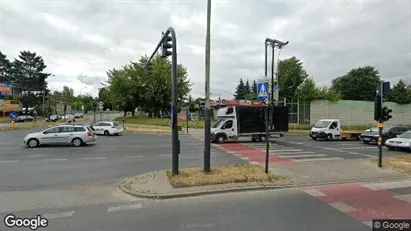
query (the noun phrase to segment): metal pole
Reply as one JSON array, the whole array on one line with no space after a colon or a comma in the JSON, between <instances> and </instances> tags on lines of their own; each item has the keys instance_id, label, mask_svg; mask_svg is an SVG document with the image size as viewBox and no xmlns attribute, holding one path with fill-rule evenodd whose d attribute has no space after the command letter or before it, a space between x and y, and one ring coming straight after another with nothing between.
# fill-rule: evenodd
<instances>
[{"instance_id":1,"label":"metal pole","mask_svg":"<svg viewBox=\"0 0 411 231\"><path fill-rule=\"evenodd\" d=\"M205 73L205 97L206 95L205 104L205 119L204 142L205 140L204 147L204 171L209 173L210 169L211 163L210 134L211 125L210 112L210 43L211 11L211 0L207 0L207 21L206 38L206 42Z\"/></svg>"},{"instance_id":2,"label":"metal pole","mask_svg":"<svg viewBox=\"0 0 411 231\"><path fill-rule=\"evenodd\" d=\"M265 70L264 74L265 72L265 77L267 77L267 74L268 70L266 69L268 69L267 65L267 61L268 57L266 56L268 56L267 52L268 42L267 44L267 40L266 38L265 45Z\"/></svg>"},{"instance_id":3,"label":"metal pole","mask_svg":"<svg viewBox=\"0 0 411 231\"><path fill-rule=\"evenodd\" d=\"M265 116L266 134L266 138L265 136L266 142L266 148L265 165L265 173L268 174L269 160L269 123L269 107L265 107Z\"/></svg>"},{"instance_id":4,"label":"metal pole","mask_svg":"<svg viewBox=\"0 0 411 231\"><path fill-rule=\"evenodd\" d=\"M43 87L42 102L42 110L44 116L45 110L45 80L43 80Z\"/></svg>"},{"instance_id":5,"label":"metal pole","mask_svg":"<svg viewBox=\"0 0 411 231\"><path fill-rule=\"evenodd\" d=\"M382 136L383 126L379 126L379 131L378 144L379 154L378 167L382 168ZM383 83L380 83L380 87L381 103L381 107L382 109L383 97ZM382 117L379 122L382 123Z\"/></svg>"},{"instance_id":6,"label":"metal pole","mask_svg":"<svg viewBox=\"0 0 411 231\"><path fill-rule=\"evenodd\" d=\"M188 107L186 110L186 130L188 135L189 131L189 126L188 128L189 124L189 118Z\"/></svg>"},{"instance_id":7,"label":"metal pole","mask_svg":"<svg viewBox=\"0 0 411 231\"><path fill-rule=\"evenodd\" d=\"M272 44L272 58L271 62L272 60L271 67L271 93L272 97L271 99L273 102L274 98L274 75L275 59L275 46L276 45Z\"/></svg>"}]
</instances>

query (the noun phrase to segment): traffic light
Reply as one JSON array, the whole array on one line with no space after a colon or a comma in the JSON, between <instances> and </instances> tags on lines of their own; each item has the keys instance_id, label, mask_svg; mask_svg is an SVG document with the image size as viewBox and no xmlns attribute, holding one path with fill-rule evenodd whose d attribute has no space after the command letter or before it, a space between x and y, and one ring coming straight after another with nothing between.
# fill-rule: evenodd
<instances>
[{"instance_id":1,"label":"traffic light","mask_svg":"<svg viewBox=\"0 0 411 231\"><path fill-rule=\"evenodd\" d=\"M167 35L167 36L164 40L161 47L162 47L162 52L161 57L166 58L171 55L172 55L172 52L168 50L173 47L172 42L171 44L172 38L170 35ZM164 32L162 32L162 36L164 36Z\"/></svg>"},{"instance_id":2,"label":"traffic light","mask_svg":"<svg viewBox=\"0 0 411 231\"><path fill-rule=\"evenodd\" d=\"M384 121L384 122L389 120L393 117L390 115L392 112L392 110L385 106L382 109L382 121Z\"/></svg>"},{"instance_id":3,"label":"traffic light","mask_svg":"<svg viewBox=\"0 0 411 231\"><path fill-rule=\"evenodd\" d=\"M375 121L380 122L382 118L382 104L381 95L377 95L375 99L374 117L374 119Z\"/></svg>"},{"instance_id":4,"label":"traffic light","mask_svg":"<svg viewBox=\"0 0 411 231\"><path fill-rule=\"evenodd\" d=\"M146 66L146 70L147 74L152 74L152 63L150 62L148 62Z\"/></svg>"}]
</instances>

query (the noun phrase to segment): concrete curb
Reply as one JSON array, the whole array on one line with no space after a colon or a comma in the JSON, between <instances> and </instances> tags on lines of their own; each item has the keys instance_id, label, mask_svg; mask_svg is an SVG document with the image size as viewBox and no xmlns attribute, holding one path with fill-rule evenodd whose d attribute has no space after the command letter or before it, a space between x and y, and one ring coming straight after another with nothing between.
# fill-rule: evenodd
<instances>
[{"instance_id":1,"label":"concrete curb","mask_svg":"<svg viewBox=\"0 0 411 231\"><path fill-rule=\"evenodd\" d=\"M367 178L359 180L350 180L330 182L316 182L300 184L294 184L276 185L272 184L262 185L247 185L232 187L230 188L218 189L202 190L190 192L174 193L149 193L134 191L129 189L124 186L125 181L121 182L118 187L125 193L135 197L151 199L169 199L176 198L191 197L203 195L208 195L224 193L241 192L249 191L266 190L270 190L292 188L298 188L318 186L338 184L359 183L374 183L389 180L395 180L410 179L411 181L411 176L400 176L396 177L377 178L379 179L371 178Z\"/></svg>"}]
</instances>

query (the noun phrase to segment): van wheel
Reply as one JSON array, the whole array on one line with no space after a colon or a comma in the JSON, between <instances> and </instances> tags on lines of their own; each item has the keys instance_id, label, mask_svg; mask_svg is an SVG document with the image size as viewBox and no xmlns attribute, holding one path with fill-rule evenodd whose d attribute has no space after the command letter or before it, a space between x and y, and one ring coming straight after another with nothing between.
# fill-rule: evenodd
<instances>
[{"instance_id":1,"label":"van wheel","mask_svg":"<svg viewBox=\"0 0 411 231\"><path fill-rule=\"evenodd\" d=\"M83 143L83 142L80 138L76 138L72 140L72 144L76 147L78 147L82 145Z\"/></svg>"},{"instance_id":2,"label":"van wheel","mask_svg":"<svg viewBox=\"0 0 411 231\"><path fill-rule=\"evenodd\" d=\"M225 142L225 137L222 135L218 135L216 138L217 143L220 143L221 144Z\"/></svg>"},{"instance_id":3,"label":"van wheel","mask_svg":"<svg viewBox=\"0 0 411 231\"><path fill-rule=\"evenodd\" d=\"M329 142L330 141L332 140L332 135L330 134L328 134L326 138Z\"/></svg>"}]
</instances>

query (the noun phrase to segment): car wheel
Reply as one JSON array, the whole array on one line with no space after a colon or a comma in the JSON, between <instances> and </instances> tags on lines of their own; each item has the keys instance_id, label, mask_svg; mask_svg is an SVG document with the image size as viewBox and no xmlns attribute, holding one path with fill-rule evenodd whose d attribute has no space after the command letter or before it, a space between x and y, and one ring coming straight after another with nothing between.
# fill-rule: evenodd
<instances>
[{"instance_id":1,"label":"car wheel","mask_svg":"<svg viewBox=\"0 0 411 231\"><path fill-rule=\"evenodd\" d=\"M76 138L72 140L72 144L76 147L78 147L82 145L83 143L83 142L80 138Z\"/></svg>"},{"instance_id":2,"label":"car wheel","mask_svg":"<svg viewBox=\"0 0 411 231\"><path fill-rule=\"evenodd\" d=\"M110 134L108 130L105 130L104 133L105 136L109 136Z\"/></svg>"},{"instance_id":3,"label":"car wheel","mask_svg":"<svg viewBox=\"0 0 411 231\"><path fill-rule=\"evenodd\" d=\"M33 138L33 139L28 140L28 143L27 143L30 148L34 148L38 146L39 145L39 141L38 140Z\"/></svg>"},{"instance_id":4,"label":"car wheel","mask_svg":"<svg viewBox=\"0 0 411 231\"><path fill-rule=\"evenodd\" d=\"M369 144L369 141L363 141L364 144Z\"/></svg>"},{"instance_id":5,"label":"car wheel","mask_svg":"<svg viewBox=\"0 0 411 231\"><path fill-rule=\"evenodd\" d=\"M329 142L330 141L332 140L332 135L330 134L328 134L326 138Z\"/></svg>"},{"instance_id":6,"label":"car wheel","mask_svg":"<svg viewBox=\"0 0 411 231\"><path fill-rule=\"evenodd\" d=\"M225 137L223 135L219 135L216 137L216 141L221 144L225 142Z\"/></svg>"},{"instance_id":7,"label":"car wheel","mask_svg":"<svg viewBox=\"0 0 411 231\"><path fill-rule=\"evenodd\" d=\"M317 137L310 137L314 140L317 140Z\"/></svg>"}]
</instances>

